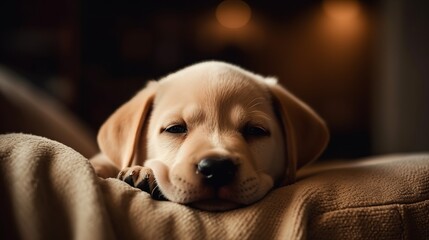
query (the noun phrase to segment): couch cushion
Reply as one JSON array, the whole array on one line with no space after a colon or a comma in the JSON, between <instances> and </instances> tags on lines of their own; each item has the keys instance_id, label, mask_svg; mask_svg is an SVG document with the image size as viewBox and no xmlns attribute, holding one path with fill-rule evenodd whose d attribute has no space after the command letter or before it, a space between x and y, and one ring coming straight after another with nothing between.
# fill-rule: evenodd
<instances>
[{"instance_id":1,"label":"couch cushion","mask_svg":"<svg viewBox=\"0 0 429 240\"><path fill-rule=\"evenodd\" d=\"M284 239L426 239L429 235L429 154L414 154L380 157L356 161L319 163L305 168L298 174L299 178L296 183L273 190L262 200L250 206L226 212L205 212L170 202L152 200L149 195L116 179L98 179L88 161L75 151L49 139L23 134L0 135L0 213L0 239L11 239L10 235L24 239L68 239L73 237L81 239Z\"/></svg>"}]
</instances>

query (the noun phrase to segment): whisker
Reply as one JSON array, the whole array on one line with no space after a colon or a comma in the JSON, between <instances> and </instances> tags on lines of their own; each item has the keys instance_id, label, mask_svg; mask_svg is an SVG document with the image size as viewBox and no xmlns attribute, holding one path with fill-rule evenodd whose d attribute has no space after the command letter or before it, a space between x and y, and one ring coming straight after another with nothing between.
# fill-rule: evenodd
<instances>
[{"instance_id":1,"label":"whisker","mask_svg":"<svg viewBox=\"0 0 429 240\"><path fill-rule=\"evenodd\" d=\"M273 119L269 116L264 113L262 113L256 110L252 110L254 111L250 111L249 114L254 116L257 117L263 118L267 120L268 121L272 121Z\"/></svg>"},{"instance_id":2,"label":"whisker","mask_svg":"<svg viewBox=\"0 0 429 240\"><path fill-rule=\"evenodd\" d=\"M153 183L154 184L154 188L152 190L150 194L153 199L158 200L167 200L164 196L164 195L160 189L158 184L157 183L155 179Z\"/></svg>"},{"instance_id":3,"label":"whisker","mask_svg":"<svg viewBox=\"0 0 429 240\"><path fill-rule=\"evenodd\" d=\"M253 99L251 99L253 100L249 102L246 107L249 109L251 109L259 105L263 104L263 103L265 100L266 99L262 97L258 97ZM259 102L256 102L257 101Z\"/></svg>"}]
</instances>

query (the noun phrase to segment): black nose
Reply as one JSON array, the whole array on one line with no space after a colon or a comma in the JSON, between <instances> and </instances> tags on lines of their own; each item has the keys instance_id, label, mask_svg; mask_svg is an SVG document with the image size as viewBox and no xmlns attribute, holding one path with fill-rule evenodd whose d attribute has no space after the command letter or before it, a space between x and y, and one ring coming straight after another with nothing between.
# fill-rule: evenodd
<instances>
[{"instance_id":1,"label":"black nose","mask_svg":"<svg viewBox=\"0 0 429 240\"><path fill-rule=\"evenodd\" d=\"M219 187L224 186L231 182L234 178L237 170L237 167L230 158L207 158L200 161L197 166L197 172L203 175L205 179L205 183L210 186L215 187Z\"/></svg>"}]
</instances>

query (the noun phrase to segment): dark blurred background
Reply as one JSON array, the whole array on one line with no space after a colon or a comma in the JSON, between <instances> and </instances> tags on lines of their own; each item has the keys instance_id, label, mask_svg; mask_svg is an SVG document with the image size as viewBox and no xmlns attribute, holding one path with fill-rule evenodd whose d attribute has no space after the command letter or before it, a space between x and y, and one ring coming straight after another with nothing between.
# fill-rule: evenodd
<instances>
[{"instance_id":1,"label":"dark blurred background","mask_svg":"<svg viewBox=\"0 0 429 240\"><path fill-rule=\"evenodd\" d=\"M94 136L100 125L119 105L127 100L150 79L157 79L171 72L199 61L213 59L227 61L264 75L277 76L281 83L314 108L327 121L333 138L322 158L352 158L383 153L429 150L429 11L428 2L423 0L373 0L234 1L201 1L193 0L183 1L167 0L163 1L39 0L16 0L0 2L0 65L15 72L62 103L86 125ZM8 117L2 112L2 118Z\"/></svg>"}]
</instances>

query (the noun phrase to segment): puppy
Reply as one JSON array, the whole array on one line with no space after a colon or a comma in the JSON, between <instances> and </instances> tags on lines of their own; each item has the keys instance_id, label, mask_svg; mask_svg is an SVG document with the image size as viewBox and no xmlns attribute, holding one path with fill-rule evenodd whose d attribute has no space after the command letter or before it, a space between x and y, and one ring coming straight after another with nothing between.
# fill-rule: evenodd
<instances>
[{"instance_id":1,"label":"puppy","mask_svg":"<svg viewBox=\"0 0 429 240\"><path fill-rule=\"evenodd\" d=\"M254 203L264 197L271 188L294 182L296 170L318 157L324 149L328 141L328 130L323 120L308 106L278 84L274 78L265 78L230 64L211 61L196 64L169 75L157 82L152 81L134 97L114 112L102 126L98 135L98 144L102 152L90 160L100 177L117 177L148 192L155 198L167 200L205 210L223 211Z\"/></svg>"}]
</instances>

